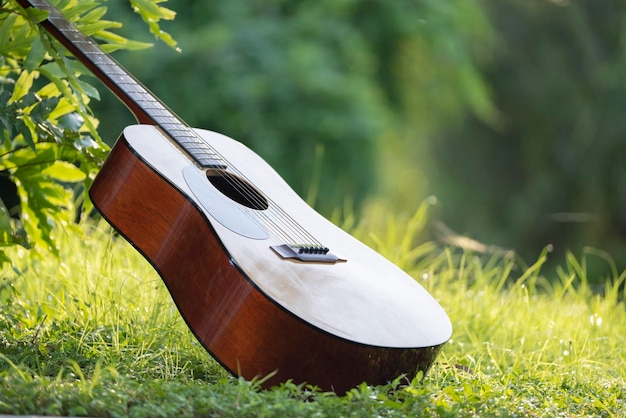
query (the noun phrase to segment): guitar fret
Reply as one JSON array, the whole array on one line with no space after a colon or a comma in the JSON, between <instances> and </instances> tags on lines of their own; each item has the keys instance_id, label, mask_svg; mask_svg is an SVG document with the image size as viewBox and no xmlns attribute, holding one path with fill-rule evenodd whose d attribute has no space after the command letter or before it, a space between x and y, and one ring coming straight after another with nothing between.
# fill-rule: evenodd
<instances>
[{"instance_id":1,"label":"guitar fret","mask_svg":"<svg viewBox=\"0 0 626 418\"><path fill-rule=\"evenodd\" d=\"M44 9L49 11L50 13L47 19L52 23L59 29L71 29L71 27L67 25L66 20L63 16L59 14L55 14L53 10L48 6L46 6L42 4L43 5L38 5L38 8ZM55 23L56 20L59 23Z\"/></svg>"},{"instance_id":2,"label":"guitar fret","mask_svg":"<svg viewBox=\"0 0 626 418\"><path fill-rule=\"evenodd\" d=\"M226 168L225 164L220 160L206 159L200 159L202 160L198 160L198 162L202 167L206 168L210 168L221 169Z\"/></svg>"},{"instance_id":3,"label":"guitar fret","mask_svg":"<svg viewBox=\"0 0 626 418\"><path fill-rule=\"evenodd\" d=\"M170 125L172 126L177 125L181 125L182 123L179 119L172 114L168 114L170 115L158 116L153 119L162 126Z\"/></svg>"},{"instance_id":4,"label":"guitar fret","mask_svg":"<svg viewBox=\"0 0 626 418\"><path fill-rule=\"evenodd\" d=\"M60 29L60 32L67 38L74 42L91 43L87 41L85 36L80 32L71 28L62 28L64 29Z\"/></svg>"},{"instance_id":5,"label":"guitar fret","mask_svg":"<svg viewBox=\"0 0 626 418\"><path fill-rule=\"evenodd\" d=\"M118 66L113 59L109 57L109 56L98 50L94 51L85 51L84 54L90 57L90 61L98 65L109 65Z\"/></svg>"},{"instance_id":6,"label":"guitar fret","mask_svg":"<svg viewBox=\"0 0 626 418\"><path fill-rule=\"evenodd\" d=\"M201 165L205 167L212 167L216 168L225 166L220 155L207 144L203 142L195 135L186 137L185 140L175 133L180 131L164 129L189 155L190 155ZM185 132L193 133L190 129L186 129Z\"/></svg>"},{"instance_id":7,"label":"guitar fret","mask_svg":"<svg viewBox=\"0 0 626 418\"><path fill-rule=\"evenodd\" d=\"M160 125L161 127L169 132L182 132L184 133L190 131L180 122L177 122L173 123L159 123L159 127Z\"/></svg>"},{"instance_id":8,"label":"guitar fret","mask_svg":"<svg viewBox=\"0 0 626 418\"><path fill-rule=\"evenodd\" d=\"M180 145L186 149L191 148L200 144L205 144L199 138L195 132L191 131L186 133L172 133L172 135L175 135L177 141Z\"/></svg>"},{"instance_id":9,"label":"guitar fret","mask_svg":"<svg viewBox=\"0 0 626 418\"><path fill-rule=\"evenodd\" d=\"M133 91L137 89L132 88L131 85L125 84L124 85L120 85L121 89L132 99L137 102L149 102L160 103L150 94L146 90ZM126 86L131 87L131 88L127 89ZM163 109L164 107L162 104L161 106Z\"/></svg>"},{"instance_id":10,"label":"guitar fret","mask_svg":"<svg viewBox=\"0 0 626 418\"><path fill-rule=\"evenodd\" d=\"M127 83L123 84L123 89L127 94L136 93L142 93L148 95L150 94L144 87L137 83ZM119 86L122 87L122 85Z\"/></svg>"},{"instance_id":11,"label":"guitar fret","mask_svg":"<svg viewBox=\"0 0 626 418\"><path fill-rule=\"evenodd\" d=\"M186 147L190 147L196 144L200 141L196 133L192 131L188 132L176 133L177 140L182 146Z\"/></svg>"},{"instance_id":12,"label":"guitar fret","mask_svg":"<svg viewBox=\"0 0 626 418\"><path fill-rule=\"evenodd\" d=\"M174 114L170 112L166 115L158 116L153 119L160 125L165 128L180 128L184 129L189 130L189 127L183 122Z\"/></svg>"},{"instance_id":13,"label":"guitar fret","mask_svg":"<svg viewBox=\"0 0 626 418\"><path fill-rule=\"evenodd\" d=\"M217 168L224 167L224 165L223 160L209 156L205 157L199 156L194 156L194 157L202 166L207 167Z\"/></svg>"},{"instance_id":14,"label":"guitar fret","mask_svg":"<svg viewBox=\"0 0 626 418\"><path fill-rule=\"evenodd\" d=\"M181 139L181 140L185 141L186 139L187 138L191 140L192 139L196 139L196 141L198 137L197 135L193 130L189 129L185 131L180 133L179 135ZM189 141L187 142L192 142L190 141Z\"/></svg>"},{"instance_id":15,"label":"guitar fret","mask_svg":"<svg viewBox=\"0 0 626 418\"><path fill-rule=\"evenodd\" d=\"M109 57L98 52L85 52L86 55L89 56L90 61L96 65L100 68L115 68L123 72L123 69L119 67L119 65Z\"/></svg>"},{"instance_id":16,"label":"guitar fret","mask_svg":"<svg viewBox=\"0 0 626 418\"><path fill-rule=\"evenodd\" d=\"M117 84L136 84L137 82L132 77L128 75L129 74L125 72L121 74L112 74L109 78Z\"/></svg>"},{"instance_id":17,"label":"guitar fret","mask_svg":"<svg viewBox=\"0 0 626 418\"><path fill-rule=\"evenodd\" d=\"M202 158L206 158L219 159L219 155L217 153L213 152L212 151L205 148L200 148L196 149L186 149L196 157Z\"/></svg>"},{"instance_id":18,"label":"guitar fret","mask_svg":"<svg viewBox=\"0 0 626 418\"><path fill-rule=\"evenodd\" d=\"M104 73L109 76L114 75L123 75L125 74L124 70L117 65L106 63L108 64L98 64L98 66L102 71Z\"/></svg>"},{"instance_id":19,"label":"guitar fret","mask_svg":"<svg viewBox=\"0 0 626 418\"><path fill-rule=\"evenodd\" d=\"M194 145L200 144L204 144L204 143L200 141L196 134L192 131L190 129L189 133L190 135L185 136L181 136L179 139L180 144L183 145L190 147Z\"/></svg>"},{"instance_id":20,"label":"guitar fret","mask_svg":"<svg viewBox=\"0 0 626 418\"><path fill-rule=\"evenodd\" d=\"M154 118L170 115L171 115L171 111L165 108L161 108L163 109L150 109L149 115Z\"/></svg>"},{"instance_id":21,"label":"guitar fret","mask_svg":"<svg viewBox=\"0 0 626 418\"><path fill-rule=\"evenodd\" d=\"M162 104L158 102L153 100L149 100L139 99L140 100L135 100L135 103L139 105L143 109L147 111L148 110L154 110L165 109L163 105Z\"/></svg>"},{"instance_id":22,"label":"guitar fret","mask_svg":"<svg viewBox=\"0 0 626 418\"><path fill-rule=\"evenodd\" d=\"M188 150L192 155L198 159L210 158L216 160L220 159L219 155L214 152L209 151L211 150L201 149L191 149L193 150Z\"/></svg>"},{"instance_id":23,"label":"guitar fret","mask_svg":"<svg viewBox=\"0 0 626 418\"><path fill-rule=\"evenodd\" d=\"M207 153L215 154L215 153L208 145L204 143L199 142L191 145L187 145L186 148L187 149L191 151L207 151Z\"/></svg>"},{"instance_id":24,"label":"guitar fret","mask_svg":"<svg viewBox=\"0 0 626 418\"><path fill-rule=\"evenodd\" d=\"M212 154L217 155L217 153L207 144L203 142L196 136L193 140L187 140L179 138L178 143L186 149L191 151L194 150L198 151L202 150L206 150ZM191 139L191 136L186 138Z\"/></svg>"},{"instance_id":25,"label":"guitar fret","mask_svg":"<svg viewBox=\"0 0 626 418\"><path fill-rule=\"evenodd\" d=\"M187 135L187 131L183 130L177 130L167 129L163 128L163 130L176 140L177 143L182 147L186 149L198 143L200 139Z\"/></svg>"},{"instance_id":26,"label":"guitar fret","mask_svg":"<svg viewBox=\"0 0 626 418\"><path fill-rule=\"evenodd\" d=\"M99 48L93 45L89 40L85 39L86 40L70 40L73 46L77 48L81 53L85 53L87 52L94 53L99 52Z\"/></svg>"},{"instance_id":27,"label":"guitar fret","mask_svg":"<svg viewBox=\"0 0 626 418\"><path fill-rule=\"evenodd\" d=\"M185 146L190 143L188 141L184 141L183 138L193 138L189 136L183 137L185 136L180 135L180 133L184 134L188 132L187 130L183 129L168 129L162 128L175 139L177 139L177 141L181 146Z\"/></svg>"}]
</instances>

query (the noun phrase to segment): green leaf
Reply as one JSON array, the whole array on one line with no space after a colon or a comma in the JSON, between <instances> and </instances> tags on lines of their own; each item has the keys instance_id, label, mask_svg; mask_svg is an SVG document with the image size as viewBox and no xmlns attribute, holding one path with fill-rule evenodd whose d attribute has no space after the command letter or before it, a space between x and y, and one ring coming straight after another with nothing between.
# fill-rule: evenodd
<instances>
[{"instance_id":1,"label":"green leaf","mask_svg":"<svg viewBox=\"0 0 626 418\"><path fill-rule=\"evenodd\" d=\"M10 99L8 103L12 103L24 96L29 92L33 84L33 82L36 76L36 72L32 71L22 71L17 79L14 87L13 94Z\"/></svg>"},{"instance_id":2,"label":"green leaf","mask_svg":"<svg viewBox=\"0 0 626 418\"><path fill-rule=\"evenodd\" d=\"M130 0L134 10L142 15L145 19L149 19L157 21L161 19L170 20L174 19L176 15L176 12L161 6L156 5L162 2L165 0Z\"/></svg>"},{"instance_id":3,"label":"green leaf","mask_svg":"<svg viewBox=\"0 0 626 418\"><path fill-rule=\"evenodd\" d=\"M40 100L35 93L31 92L30 92L23 96L17 101L17 105L22 109L29 107L35 104L40 101Z\"/></svg>"},{"instance_id":4,"label":"green leaf","mask_svg":"<svg viewBox=\"0 0 626 418\"><path fill-rule=\"evenodd\" d=\"M171 20L175 18L176 14L174 11L157 5L165 0L131 0L131 4L135 12L140 15L144 22L148 24L151 33L158 39L159 39L171 47L176 47L177 43L169 34L161 29L158 23L161 20Z\"/></svg>"},{"instance_id":5,"label":"green leaf","mask_svg":"<svg viewBox=\"0 0 626 418\"><path fill-rule=\"evenodd\" d=\"M33 31L30 25L25 23L23 19L20 19L17 13L8 13L8 15L4 14L0 14L0 55L22 58L30 50L33 40L36 36L36 31ZM31 14L27 11L26 16L30 19L37 19L42 13L37 13ZM44 11L43 16L48 14ZM28 10L34 9L30 7Z\"/></svg>"},{"instance_id":6,"label":"green leaf","mask_svg":"<svg viewBox=\"0 0 626 418\"><path fill-rule=\"evenodd\" d=\"M81 115L76 112L71 113L67 114L58 119L58 126L65 130L77 131L81 128L84 123L84 119Z\"/></svg>"},{"instance_id":7,"label":"green leaf","mask_svg":"<svg viewBox=\"0 0 626 418\"><path fill-rule=\"evenodd\" d=\"M43 44L39 37L33 39L30 50L23 64L24 68L29 71L33 71L37 69L40 65L44 59L46 52Z\"/></svg>"},{"instance_id":8,"label":"green leaf","mask_svg":"<svg viewBox=\"0 0 626 418\"><path fill-rule=\"evenodd\" d=\"M138 50L147 48L152 46L152 44L143 42L135 41L130 40L123 37L112 32L106 31L100 31L94 36L107 42L106 44L102 44L101 47L105 52L111 52L119 49L134 50Z\"/></svg>"},{"instance_id":9,"label":"green leaf","mask_svg":"<svg viewBox=\"0 0 626 418\"><path fill-rule=\"evenodd\" d=\"M12 14L8 14L0 24L0 53L10 50L11 46L11 33L18 15Z\"/></svg>"},{"instance_id":10,"label":"green leaf","mask_svg":"<svg viewBox=\"0 0 626 418\"><path fill-rule=\"evenodd\" d=\"M88 96L89 97L98 100L100 100L100 95L98 90L90 84L86 82L79 80L78 79L78 84L80 85L82 92Z\"/></svg>"},{"instance_id":11,"label":"green leaf","mask_svg":"<svg viewBox=\"0 0 626 418\"><path fill-rule=\"evenodd\" d=\"M10 232L12 229L11 227L10 216L5 204L4 203L0 197L0 231L6 231Z\"/></svg>"},{"instance_id":12,"label":"green leaf","mask_svg":"<svg viewBox=\"0 0 626 418\"><path fill-rule=\"evenodd\" d=\"M41 100L41 102L34 107L30 114L31 119L36 123L41 123L47 120L51 112L55 109L59 102L60 98L58 97L50 97Z\"/></svg>"},{"instance_id":13,"label":"green leaf","mask_svg":"<svg viewBox=\"0 0 626 418\"><path fill-rule=\"evenodd\" d=\"M0 170L12 170L20 167L31 166L38 166L44 164L49 164L56 160L57 156L56 148L56 144L52 143L38 143L36 149L27 147L18 148L0 160Z\"/></svg>"},{"instance_id":14,"label":"green leaf","mask_svg":"<svg viewBox=\"0 0 626 418\"><path fill-rule=\"evenodd\" d=\"M48 17L49 13L48 11L33 7L32 7L25 9L26 15L30 21L34 23L38 23L43 21Z\"/></svg>"},{"instance_id":15,"label":"green leaf","mask_svg":"<svg viewBox=\"0 0 626 418\"><path fill-rule=\"evenodd\" d=\"M106 14L107 8L105 7L96 7L83 16L82 20L86 22L101 22L107 24L112 24L117 26L115 27L121 27L121 24L118 22L107 21L100 19Z\"/></svg>"},{"instance_id":16,"label":"green leaf","mask_svg":"<svg viewBox=\"0 0 626 418\"><path fill-rule=\"evenodd\" d=\"M43 170L42 174L63 182L67 182L74 183L79 182L84 180L87 175L74 165L70 163L65 161L57 160L50 166Z\"/></svg>"},{"instance_id":17,"label":"green leaf","mask_svg":"<svg viewBox=\"0 0 626 418\"><path fill-rule=\"evenodd\" d=\"M15 126L17 129L18 134L21 134L24 140L33 151L36 147L34 140L31 130L22 119L17 119Z\"/></svg>"},{"instance_id":18,"label":"green leaf","mask_svg":"<svg viewBox=\"0 0 626 418\"><path fill-rule=\"evenodd\" d=\"M96 7L97 3L93 1L80 0L78 1L66 2L66 5L57 5L65 17L72 21L85 18L80 16L87 12Z\"/></svg>"},{"instance_id":19,"label":"green leaf","mask_svg":"<svg viewBox=\"0 0 626 418\"><path fill-rule=\"evenodd\" d=\"M148 48L153 46L153 44L144 42L134 41L126 39L123 43L111 43L100 45L104 52L109 53L119 50L129 50L131 51L136 50L140 50Z\"/></svg>"}]
</instances>

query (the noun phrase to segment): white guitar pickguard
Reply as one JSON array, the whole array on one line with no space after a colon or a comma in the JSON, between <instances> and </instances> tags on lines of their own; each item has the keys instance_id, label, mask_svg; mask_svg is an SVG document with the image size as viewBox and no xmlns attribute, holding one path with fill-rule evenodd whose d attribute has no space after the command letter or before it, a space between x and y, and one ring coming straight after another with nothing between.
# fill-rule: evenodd
<instances>
[{"instance_id":1,"label":"white guitar pickguard","mask_svg":"<svg viewBox=\"0 0 626 418\"><path fill-rule=\"evenodd\" d=\"M189 165L183 169L183 176L192 193L205 210L216 220L225 227L234 232L245 237L253 239L265 239L269 238L269 234L265 228L244 213L237 203L227 198L208 181L205 172L193 165Z\"/></svg>"}]
</instances>

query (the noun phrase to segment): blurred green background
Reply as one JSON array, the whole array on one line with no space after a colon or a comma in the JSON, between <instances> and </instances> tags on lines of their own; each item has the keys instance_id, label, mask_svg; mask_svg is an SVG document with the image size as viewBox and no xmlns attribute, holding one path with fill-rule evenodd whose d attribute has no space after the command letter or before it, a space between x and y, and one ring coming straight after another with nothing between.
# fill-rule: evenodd
<instances>
[{"instance_id":1,"label":"blurred green background","mask_svg":"<svg viewBox=\"0 0 626 418\"><path fill-rule=\"evenodd\" d=\"M585 246L598 247L611 255L620 269L626 268L626 165L622 160L626 145L626 2L619 0L317 0L239 0L217 1L171 0L165 5L178 13L177 18L163 27L177 39L182 53L160 44L148 50L114 55L123 65L191 125L217 131L243 142L266 159L303 197L325 214L346 206L357 213L369 199L385 200L395 213L411 213L425 199L437 200L431 220L488 245L512 249L531 263L546 245L551 245L556 259L568 249L577 253ZM100 132L112 142L133 118L115 98L106 95L94 108L103 125ZM146 41L144 28L124 2L108 2L110 19L124 22L123 35Z\"/></svg>"}]
</instances>

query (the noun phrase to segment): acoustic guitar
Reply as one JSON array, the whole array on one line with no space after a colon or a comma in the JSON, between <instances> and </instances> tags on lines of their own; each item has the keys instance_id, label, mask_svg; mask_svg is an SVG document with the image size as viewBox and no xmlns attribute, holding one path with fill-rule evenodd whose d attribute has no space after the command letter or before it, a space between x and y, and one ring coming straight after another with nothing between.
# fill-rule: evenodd
<instances>
[{"instance_id":1,"label":"acoustic guitar","mask_svg":"<svg viewBox=\"0 0 626 418\"><path fill-rule=\"evenodd\" d=\"M152 264L163 280L187 325L208 352L232 374L249 379L260 378L266 388L287 381L316 385L322 389L344 392L363 382L373 385L384 384L403 374L411 379L420 371L426 372L453 331L447 315L437 301L408 274L310 208L262 158L240 143L222 134L189 127L93 41L45 0L17 0L24 8L35 7L50 12L41 25L104 83L133 113L139 124L125 128L90 189L90 197L104 218Z\"/></svg>"}]
</instances>

